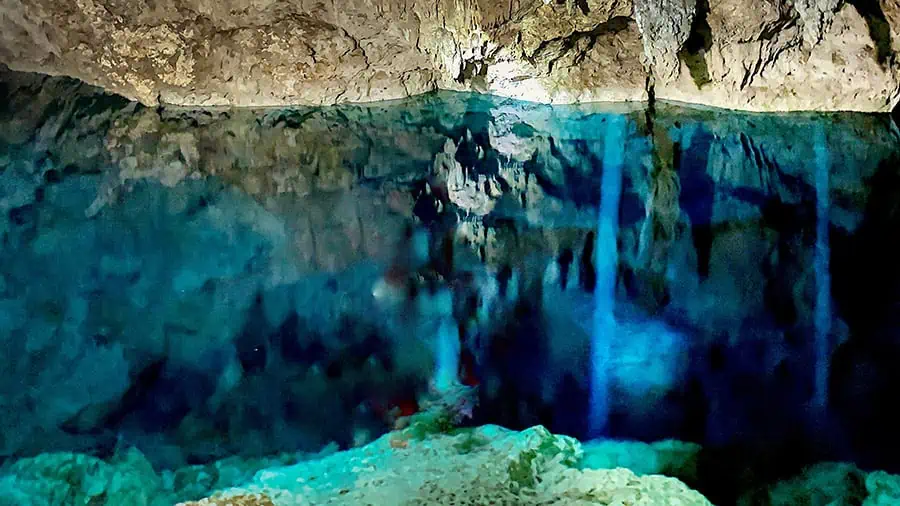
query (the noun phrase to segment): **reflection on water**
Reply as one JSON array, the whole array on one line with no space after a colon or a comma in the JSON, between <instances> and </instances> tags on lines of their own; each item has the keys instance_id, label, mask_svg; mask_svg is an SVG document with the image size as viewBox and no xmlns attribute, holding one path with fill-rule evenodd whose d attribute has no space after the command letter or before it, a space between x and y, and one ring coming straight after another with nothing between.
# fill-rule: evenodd
<instances>
[{"instance_id":1,"label":"reflection on water","mask_svg":"<svg viewBox=\"0 0 900 506\"><path fill-rule=\"evenodd\" d=\"M741 488L785 478L814 460L841 459L897 471L898 419L889 412L897 376L900 281L895 245L884 242L900 227L897 130L888 117L859 115L754 115L657 105L656 112L605 106L551 107L469 95L439 94L402 103L322 109L193 111L143 108L55 80L53 86L24 82L10 88L10 107L0 112L0 332L8 358L0 366L0 456L17 457L57 450L109 453L122 444L136 445L159 467L296 449L317 450L332 440L345 447L367 442L416 409L423 392L477 385L479 402L469 421L521 428L539 424L566 435L651 440L674 438L699 442L706 448L697 487L717 502Z\"/></svg>"},{"instance_id":2,"label":"reflection on water","mask_svg":"<svg viewBox=\"0 0 900 506\"><path fill-rule=\"evenodd\" d=\"M617 242L619 216L622 188L622 169L624 153L624 120L617 117L609 120L604 141L603 171L601 182L601 196L599 206L594 264L596 274L594 321L591 346L591 381L589 430L592 437L601 437L605 431L609 414L609 366L611 343L618 338L614 310L616 275L618 261Z\"/></svg>"},{"instance_id":3,"label":"reflection on water","mask_svg":"<svg viewBox=\"0 0 900 506\"><path fill-rule=\"evenodd\" d=\"M830 253L828 240L830 199L829 198L829 178L830 166L823 128L819 127L815 129L814 146L816 169L815 176L816 206L815 284L816 288L815 311L815 345L816 349L815 370L815 391L813 397L814 405L821 410L827 402L827 382L830 350L831 306L831 288L829 268Z\"/></svg>"}]
</instances>

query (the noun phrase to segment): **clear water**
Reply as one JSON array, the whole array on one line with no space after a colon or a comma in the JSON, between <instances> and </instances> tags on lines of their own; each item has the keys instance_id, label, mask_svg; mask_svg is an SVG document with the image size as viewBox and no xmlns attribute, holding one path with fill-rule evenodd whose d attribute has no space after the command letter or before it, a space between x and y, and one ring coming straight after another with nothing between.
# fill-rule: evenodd
<instances>
[{"instance_id":1,"label":"clear water","mask_svg":"<svg viewBox=\"0 0 900 506\"><path fill-rule=\"evenodd\" d=\"M622 188L622 170L625 144L624 139L625 122L623 118L615 117L608 121L604 142L603 173L601 181L601 193L598 216L594 264L596 272L594 323L591 346L591 382L589 424L591 437L602 437L607 426L609 413L609 385L610 351L617 332L614 313L618 256L617 238Z\"/></svg>"},{"instance_id":2,"label":"clear water","mask_svg":"<svg viewBox=\"0 0 900 506\"><path fill-rule=\"evenodd\" d=\"M440 94L398 103L319 109L203 111L142 108L71 84L54 88L8 87L6 106L0 112L0 333L6 358L0 365L0 457L7 459L60 450L107 454L120 444L136 445L159 467L226 457L360 444L389 429L397 414L412 412L423 392L477 384L480 400L467 423L525 428L536 424L581 438L684 439L705 446L696 487L720 504L739 489L795 475L806 464L827 459L850 460L864 467L900 471L895 399L900 355L900 250L892 238L900 228L900 139L890 117L862 115L755 115L677 107L553 107L468 95Z\"/></svg>"},{"instance_id":3,"label":"clear water","mask_svg":"<svg viewBox=\"0 0 900 506\"><path fill-rule=\"evenodd\" d=\"M830 222L829 173L831 169L828 154L827 142L823 130L820 126L815 132L814 148L816 168L815 177L816 199L816 236L815 269L816 298L815 303L815 341L816 345L814 405L822 410L827 402L827 387L831 348L830 343L831 315L831 286L829 268L830 254L828 236Z\"/></svg>"}]
</instances>

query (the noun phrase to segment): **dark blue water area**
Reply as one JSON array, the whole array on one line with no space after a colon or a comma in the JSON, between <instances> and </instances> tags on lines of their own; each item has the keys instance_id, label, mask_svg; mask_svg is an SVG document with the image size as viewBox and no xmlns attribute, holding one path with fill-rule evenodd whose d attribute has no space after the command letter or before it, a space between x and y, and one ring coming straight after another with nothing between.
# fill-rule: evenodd
<instances>
[{"instance_id":1,"label":"dark blue water area","mask_svg":"<svg viewBox=\"0 0 900 506\"><path fill-rule=\"evenodd\" d=\"M553 107L461 94L436 94L399 103L317 109L200 111L136 106L70 81L48 83L24 79L8 86L7 108L0 112L0 330L5 358L0 364L0 454L5 460L60 449L106 455L122 444L138 446L159 468L240 455L362 444L390 429L398 416L413 412L450 363L457 381L478 387L479 403L468 423L524 428L538 424L579 438L680 439L703 444L696 487L716 503L729 503L740 490L787 478L814 461L849 460L865 468L900 472L900 417L894 408L900 379L900 135L889 116L853 114L744 114L671 105ZM603 175L614 165L622 173L613 252L597 239ZM598 371L603 374L605 422L601 433L592 432L590 402ZM613 329L597 325L603 279L611 279ZM596 346L606 346L605 364L591 359Z\"/></svg>"}]
</instances>

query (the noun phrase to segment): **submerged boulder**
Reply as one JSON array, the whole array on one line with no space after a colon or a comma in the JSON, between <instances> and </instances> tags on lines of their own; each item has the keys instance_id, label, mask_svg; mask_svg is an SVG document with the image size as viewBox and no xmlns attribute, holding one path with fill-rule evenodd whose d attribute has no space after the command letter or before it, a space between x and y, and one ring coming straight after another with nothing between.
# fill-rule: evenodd
<instances>
[{"instance_id":1,"label":"submerged boulder","mask_svg":"<svg viewBox=\"0 0 900 506\"><path fill-rule=\"evenodd\" d=\"M663 504L710 505L704 497L673 478L658 476L639 477L629 470L579 470L575 467L582 455L581 445L572 438L554 435L540 426L520 432L511 431L495 426L485 426L480 428L457 430L417 440L405 431L390 433L364 447L292 466L261 470L250 484L221 492L207 500L183 505L256 504L292 505L299 504L407 504L411 505L462 504L568 505L609 504L656 505Z\"/></svg>"},{"instance_id":2,"label":"submerged boulder","mask_svg":"<svg viewBox=\"0 0 900 506\"><path fill-rule=\"evenodd\" d=\"M849 463L826 462L811 466L803 471L800 475L773 485L768 490L749 492L738 501L740 505L750 505L785 506L801 504L858 504L862 506L879 506L897 504L900 499L900 476L889 474L883 471L866 472Z\"/></svg>"},{"instance_id":3,"label":"submerged boulder","mask_svg":"<svg viewBox=\"0 0 900 506\"><path fill-rule=\"evenodd\" d=\"M698 444L674 440L668 440L651 443L632 441L601 440L588 442L583 445L584 454L579 466L585 469L607 469L626 468L640 476L658 474L675 477L692 482L697 479L697 466L701 448Z\"/></svg>"},{"instance_id":4,"label":"submerged boulder","mask_svg":"<svg viewBox=\"0 0 900 506\"><path fill-rule=\"evenodd\" d=\"M121 456L108 461L82 454L66 453L49 453L17 461L9 469L7 474L0 476L0 505L28 506L86 505L97 506L166 506L176 499L164 490L162 479L157 475L148 461L136 450L132 449Z\"/></svg>"}]
</instances>

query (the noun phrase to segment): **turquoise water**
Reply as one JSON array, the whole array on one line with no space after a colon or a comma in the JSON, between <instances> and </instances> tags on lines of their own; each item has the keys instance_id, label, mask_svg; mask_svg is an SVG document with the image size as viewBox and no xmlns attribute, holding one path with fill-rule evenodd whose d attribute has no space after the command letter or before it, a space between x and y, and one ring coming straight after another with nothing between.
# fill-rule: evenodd
<instances>
[{"instance_id":1,"label":"turquoise water","mask_svg":"<svg viewBox=\"0 0 900 506\"><path fill-rule=\"evenodd\" d=\"M622 118L613 118L608 122L604 144L603 171L601 183L601 194L598 214L594 266L596 273L594 324L591 347L591 381L589 429L592 437L602 437L608 423L609 409L609 371L610 351L617 332L614 313L618 256L617 238L622 188L622 169L624 154L624 122Z\"/></svg>"},{"instance_id":2,"label":"turquoise water","mask_svg":"<svg viewBox=\"0 0 900 506\"><path fill-rule=\"evenodd\" d=\"M8 106L0 112L0 334L7 357L0 367L0 458L8 460L59 450L107 455L123 445L138 447L160 469L226 457L360 445L385 432L429 394L476 386L478 405L461 408L460 424L539 425L586 440L599 436L648 441L675 438L703 444L697 488L719 503L741 488L789 478L810 462L836 459L897 472L897 419L890 409L897 382L900 276L893 237L900 226L900 136L890 117L852 114L760 115L688 108L671 104L555 107L447 92L397 103L317 109L193 111L175 108L143 108L72 83L49 90L37 84L8 89Z\"/></svg>"},{"instance_id":3,"label":"turquoise water","mask_svg":"<svg viewBox=\"0 0 900 506\"><path fill-rule=\"evenodd\" d=\"M823 130L820 128L815 131L815 156L816 170L815 177L816 199L816 239L815 270L816 297L815 302L815 323L816 357L815 390L813 398L816 407L823 408L827 402L827 387L831 348L831 287L829 267L830 255L828 235L830 218L829 178L830 166L826 141Z\"/></svg>"}]
</instances>

